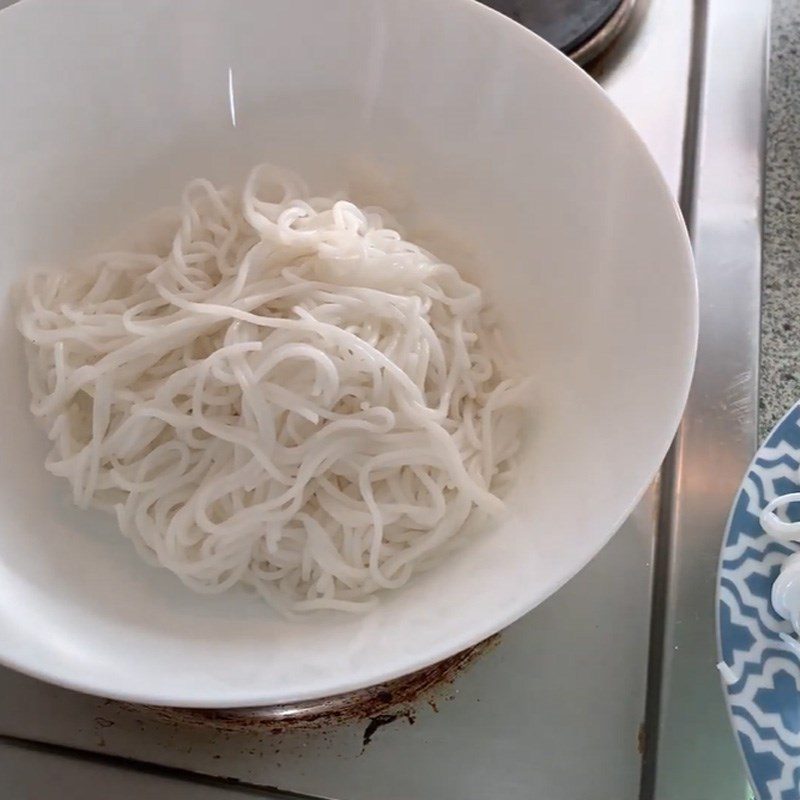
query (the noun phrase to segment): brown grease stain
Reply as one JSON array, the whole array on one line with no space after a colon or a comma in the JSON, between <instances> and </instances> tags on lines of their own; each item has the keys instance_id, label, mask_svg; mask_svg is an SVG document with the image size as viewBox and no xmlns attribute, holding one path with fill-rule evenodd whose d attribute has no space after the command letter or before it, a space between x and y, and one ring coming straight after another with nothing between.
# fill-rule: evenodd
<instances>
[{"instance_id":1,"label":"brown grease stain","mask_svg":"<svg viewBox=\"0 0 800 800\"><path fill-rule=\"evenodd\" d=\"M462 671L498 644L501 635L497 634L480 643L440 662L406 676L371 687L322 699L264 707L220 709L197 709L120 703L129 710L140 714L144 711L162 722L226 731L280 734L298 731L322 731L334 725L368 723L363 738L365 748L378 729L398 719L406 719L410 725L416 721L415 703L426 702L434 711L438 711L437 702L441 697L436 694L443 686L450 686Z\"/></svg>"},{"instance_id":2,"label":"brown grease stain","mask_svg":"<svg viewBox=\"0 0 800 800\"><path fill-rule=\"evenodd\" d=\"M637 750L640 756L644 756L646 750L647 742L647 736L645 726L643 722L638 728L637 737Z\"/></svg>"}]
</instances>

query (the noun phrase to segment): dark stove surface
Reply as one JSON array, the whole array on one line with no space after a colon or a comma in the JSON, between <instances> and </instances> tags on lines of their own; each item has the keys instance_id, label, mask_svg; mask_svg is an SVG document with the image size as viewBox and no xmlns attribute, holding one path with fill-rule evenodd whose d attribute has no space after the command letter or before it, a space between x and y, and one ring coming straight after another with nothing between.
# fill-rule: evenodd
<instances>
[{"instance_id":1,"label":"dark stove surface","mask_svg":"<svg viewBox=\"0 0 800 800\"><path fill-rule=\"evenodd\" d=\"M579 48L605 26L625 0L480 0L486 5L506 15L530 29L564 52L570 54Z\"/></svg>"}]
</instances>

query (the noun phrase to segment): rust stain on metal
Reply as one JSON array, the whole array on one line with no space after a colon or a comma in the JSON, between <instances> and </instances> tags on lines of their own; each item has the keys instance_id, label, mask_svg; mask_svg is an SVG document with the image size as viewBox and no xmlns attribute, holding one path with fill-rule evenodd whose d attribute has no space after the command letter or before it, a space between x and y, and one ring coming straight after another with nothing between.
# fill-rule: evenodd
<instances>
[{"instance_id":1,"label":"rust stain on metal","mask_svg":"<svg viewBox=\"0 0 800 800\"><path fill-rule=\"evenodd\" d=\"M437 693L442 687L451 685L460 673L499 642L500 635L496 634L483 642L438 663L403 677L365 689L322 699L268 707L223 709L199 709L121 704L137 714L146 711L148 715L166 723L188 725L232 732L248 731L277 734L298 731L320 731L334 725L367 722L363 740L365 747L380 727L403 717L412 725L416 719L414 705L419 702L426 702L437 711L436 701L442 698Z\"/></svg>"},{"instance_id":2,"label":"rust stain on metal","mask_svg":"<svg viewBox=\"0 0 800 800\"><path fill-rule=\"evenodd\" d=\"M370 719L363 734L361 754L363 754L366 748L371 742L374 736L379 729L398 720L403 719L410 725L414 725L416 721L416 715L412 709L405 709L396 713L388 714L380 714Z\"/></svg>"},{"instance_id":3,"label":"rust stain on metal","mask_svg":"<svg viewBox=\"0 0 800 800\"><path fill-rule=\"evenodd\" d=\"M647 739L646 730L643 722L639 727L637 735L637 749L640 756L644 756L646 749Z\"/></svg>"}]
</instances>

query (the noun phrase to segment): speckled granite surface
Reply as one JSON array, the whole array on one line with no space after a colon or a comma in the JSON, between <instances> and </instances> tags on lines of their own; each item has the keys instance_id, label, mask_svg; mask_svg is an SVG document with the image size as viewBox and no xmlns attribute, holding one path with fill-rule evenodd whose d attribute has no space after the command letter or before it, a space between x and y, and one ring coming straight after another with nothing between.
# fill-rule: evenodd
<instances>
[{"instance_id":1,"label":"speckled granite surface","mask_svg":"<svg viewBox=\"0 0 800 800\"><path fill-rule=\"evenodd\" d=\"M800 398L800 0L773 0L773 13L766 167L760 394L760 431L762 438L791 405Z\"/></svg>"}]
</instances>

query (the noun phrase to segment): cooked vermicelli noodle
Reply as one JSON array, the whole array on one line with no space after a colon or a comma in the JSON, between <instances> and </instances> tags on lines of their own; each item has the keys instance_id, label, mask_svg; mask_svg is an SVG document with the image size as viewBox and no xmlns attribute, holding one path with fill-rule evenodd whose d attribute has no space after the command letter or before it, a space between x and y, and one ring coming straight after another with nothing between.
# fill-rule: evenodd
<instances>
[{"instance_id":1,"label":"cooked vermicelli noodle","mask_svg":"<svg viewBox=\"0 0 800 800\"><path fill-rule=\"evenodd\" d=\"M383 210L359 207L341 197L312 197L297 175L264 165L251 172L241 197L199 179L185 187L171 243L143 252L108 252L70 270L33 274L18 292L18 326L26 341L33 414L44 422L52 445L45 467L70 483L75 504L115 512L120 528L145 558L174 572L189 588L219 593L236 584L249 585L281 610L358 609L374 601L376 591L400 587L457 542L468 518L502 509L498 496L512 475L521 434L524 382L512 375L480 290L422 248L404 240Z\"/></svg>"}]
</instances>

